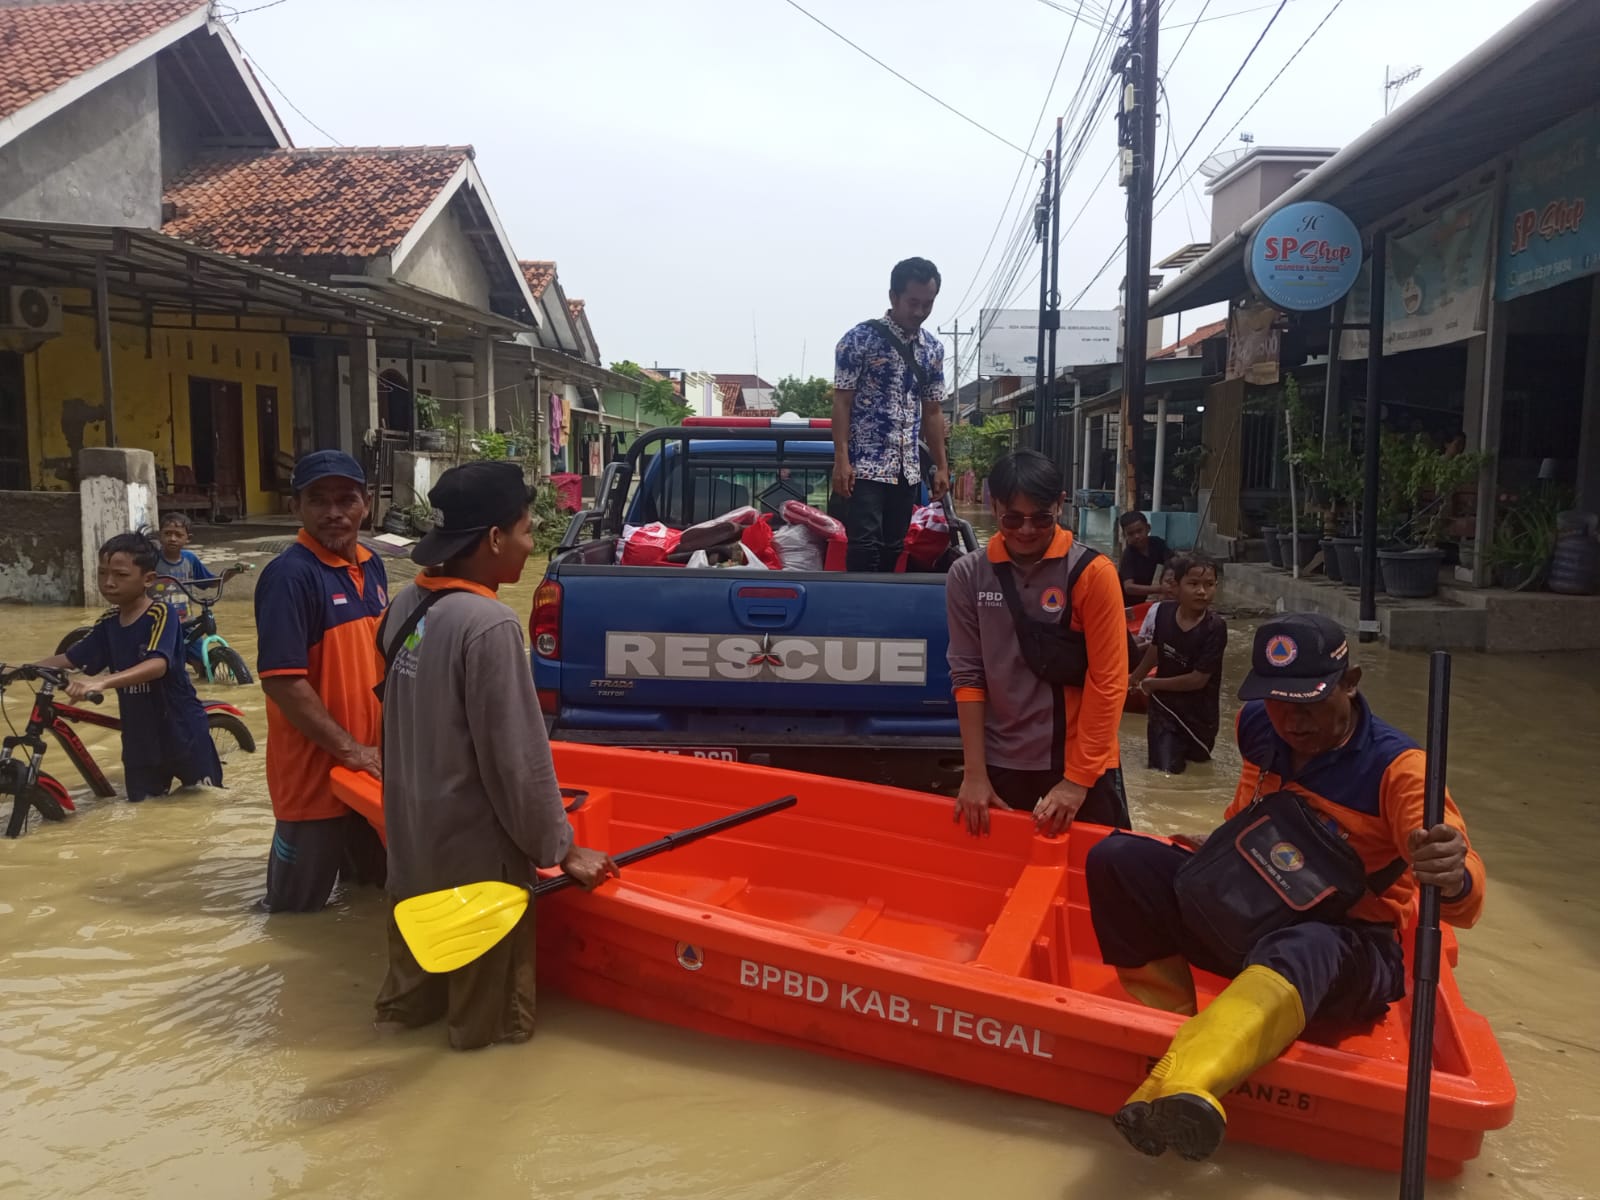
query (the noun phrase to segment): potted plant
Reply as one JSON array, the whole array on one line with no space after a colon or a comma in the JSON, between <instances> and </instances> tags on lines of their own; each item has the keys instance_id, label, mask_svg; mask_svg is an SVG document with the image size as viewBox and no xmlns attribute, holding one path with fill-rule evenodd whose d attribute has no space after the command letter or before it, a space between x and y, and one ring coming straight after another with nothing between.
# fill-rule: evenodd
<instances>
[{"instance_id":1,"label":"potted plant","mask_svg":"<svg viewBox=\"0 0 1600 1200\"><path fill-rule=\"evenodd\" d=\"M439 402L431 392L419 391L416 395L415 402L418 424L418 448L423 451L434 452L442 451L445 446L445 432L440 425L441 414Z\"/></svg>"},{"instance_id":2,"label":"potted plant","mask_svg":"<svg viewBox=\"0 0 1600 1200\"><path fill-rule=\"evenodd\" d=\"M1484 556L1498 586L1514 591L1536 590L1544 583L1555 548L1559 531L1560 500L1553 496L1540 494L1521 499L1514 495L1500 497L1504 506L1497 522L1493 538Z\"/></svg>"},{"instance_id":3,"label":"potted plant","mask_svg":"<svg viewBox=\"0 0 1600 1200\"><path fill-rule=\"evenodd\" d=\"M1379 513L1389 517L1394 545L1378 552L1386 592L1406 598L1427 598L1436 595L1445 554L1438 544L1447 522L1449 501L1459 487L1477 476L1488 460L1483 453L1462 453L1447 457L1421 434L1408 437L1393 435L1385 439L1387 452L1382 465L1387 475L1379 492L1388 506Z\"/></svg>"}]
</instances>

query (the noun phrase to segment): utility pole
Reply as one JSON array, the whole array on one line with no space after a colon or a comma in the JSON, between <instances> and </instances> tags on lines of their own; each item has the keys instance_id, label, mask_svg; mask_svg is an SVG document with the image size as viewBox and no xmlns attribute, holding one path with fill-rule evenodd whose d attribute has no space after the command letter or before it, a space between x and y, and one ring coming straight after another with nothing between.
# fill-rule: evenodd
<instances>
[{"instance_id":1,"label":"utility pole","mask_svg":"<svg viewBox=\"0 0 1600 1200\"><path fill-rule=\"evenodd\" d=\"M1124 338L1123 383L1120 414L1123 467L1122 511L1139 509L1138 450L1144 415L1148 341L1148 290L1156 140L1156 97L1158 78L1158 33L1160 0L1131 0L1132 31L1124 62L1124 86L1119 142L1124 148L1124 182L1129 192L1126 279L1124 287Z\"/></svg>"},{"instance_id":2,"label":"utility pole","mask_svg":"<svg viewBox=\"0 0 1600 1200\"><path fill-rule=\"evenodd\" d=\"M960 339L964 334L957 320L953 329L948 330L940 329L938 334L951 337L953 344L953 365L951 376L953 381L952 428L960 420L960 389L961 385L960 356ZM964 333L971 335L975 330L970 326Z\"/></svg>"},{"instance_id":3,"label":"utility pole","mask_svg":"<svg viewBox=\"0 0 1600 1200\"><path fill-rule=\"evenodd\" d=\"M1049 235L1051 205L1052 154L1047 149L1040 203L1036 209L1035 226L1036 239L1041 246L1040 288L1035 369L1033 448L1043 451L1043 424L1045 408L1047 315L1049 295Z\"/></svg>"},{"instance_id":4,"label":"utility pole","mask_svg":"<svg viewBox=\"0 0 1600 1200\"><path fill-rule=\"evenodd\" d=\"M1063 149L1063 118L1057 119L1050 185L1051 205L1048 302L1049 310L1046 316L1048 333L1047 376L1048 409L1045 425L1040 432L1042 451L1047 446L1054 448L1055 395L1057 376L1056 352L1060 318L1059 264L1060 216L1060 172Z\"/></svg>"}]
</instances>

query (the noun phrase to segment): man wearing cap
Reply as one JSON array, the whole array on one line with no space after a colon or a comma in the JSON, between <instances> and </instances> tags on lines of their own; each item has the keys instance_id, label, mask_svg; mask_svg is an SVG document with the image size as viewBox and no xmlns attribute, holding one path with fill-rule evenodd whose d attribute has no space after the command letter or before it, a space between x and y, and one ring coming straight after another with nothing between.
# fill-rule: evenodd
<instances>
[{"instance_id":1,"label":"man wearing cap","mask_svg":"<svg viewBox=\"0 0 1600 1200\"><path fill-rule=\"evenodd\" d=\"M382 673L374 638L378 622L388 603L386 574L381 561L359 543L358 534L368 510L364 472L353 456L324 449L303 456L291 471L292 508L303 524L295 542L263 569L254 596L258 641L258 668L267 702L268 730L266 768L276 827L268 862L267 893L261 905L269 911L317 912L328 903L336 882L382 885L384 876L384 848L371 826L332 795L327 772L336 764L382 777L378 747L380 707L373 690Z\"/></svg>"},{"instance_id":2,"label":"man wearing cap","mask_svg":"<svg viewBox=\"0 0 1600 1200\"><path fill-rule=\"evenodd\" d=\"M398 594L379 631L379 644L389 666L384 684L385 820L389 864L388 889L394 900L485 881L531 884L534 868L559 866L586 888L617 872L607 855L574 845L527 661L518 616L497 600L497 588L518 581L533 546L528 494L519 466L504 462L475 462L447 470L428 496L435 511L435 527L413 548L413 560L429 569ZM378 1028L389 1031L418 1027L445 1017L451 1047L461 1050L530 1038L534 1020L534 923L531 905L514 929L483 956L445 975L422 971L390 916L388 931L389 969L376 1003Z\"/></svg>"},{"instance_id":3,"label":"man wearing cap","mask_svg":"<svg viewBox=\"0 0 1600 1200\"><path fill-rule=\"evenodd\" d=\"M1412 919L1419 883L1440 887L1442 918L1459 927L1471 926L1481 913L1486 883L1484 864L1470 846L1462 816L1447 796L1445 822L1424 831L1425 754L1413 740L1375 715L1357 689L1361 678L1340 625L1321 615L1295 613L1258 628L1236 728L1243 764L1226 826L1208 838L1113 835L1091 849L1085 867L1092 918L1104 961L1115 967L1125 990L1143 1004L1187 1015L1165 1055L1113 1119L1133 1147L1153 1156L1172 1148L1186 1158L1204 1159L1220 1144L1227 1126L1221 1098L1288 1048L1309 1021L1373 1022L1406 991L1400 929ZM1354 905L1336 916L1273 909L1276 898L1330 861L1329 879L1341 868L1353 874ZM1307 815L1303 825L1275 825L1263 853L1275 873L1249 858L1252 833L1285 804ZM1191 964L1233 980L1198 1016ZM1218 930L1265 929L1243 953L1225 950ZM1265 908L1250 908L1251 923L1237 920L1245 898L1268 897ZM1300 829L1295 844L1281 839L1281 829ZM1213 886L1193 888L1196 876Z\"/></svg>"}]
</instances>

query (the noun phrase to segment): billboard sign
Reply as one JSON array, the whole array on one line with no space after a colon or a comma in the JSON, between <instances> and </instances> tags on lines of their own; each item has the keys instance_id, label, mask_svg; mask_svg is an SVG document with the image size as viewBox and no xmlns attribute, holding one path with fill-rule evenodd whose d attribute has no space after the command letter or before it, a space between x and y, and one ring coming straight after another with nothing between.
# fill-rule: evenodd
<instances>
[{"instance_id":1,"label":"billboard sign","mask_svg":"<svg viewBox=\"0 0 1600 1200\"><path fill-rule=\"evenodd\" d=\"M1036 309L982 310L979 323L981 352L979 371L983 375L1034 377L1038 360L1038 313ZM1061 310L1056 346L1056 361L1058 370L1117 362L1120 350L1120 312L1113 310Z\"/></svg>"},{"instance_id":2,"label":"billboard sign","mask_svg":"<svg viewBox=\"0 0 1600 1200\"><path fill-rule=\"evenodd\" d=\"M1499 234L1498 299L1503 301L1527 295L1600 271L1600 110L1588 110L1531 140L1518 150L1508 180L1504 219Z\"/></svg>"},{"instance_id":3,"label":"billboard sign","mask_svg":"<svg viewBox=\"0 0 1600 1200\"><path fill-rule=\"evenodd\" d=\"M1361 268L1363 256L1360 233L1348 216L1332 205L1313 201L1288 205L1270 215L1249 241L1245 254L1245 270L1252 287L1260 297L1282 311L1306 312L1327 308L1348 294Z\"/></svg>"}]
</instances>

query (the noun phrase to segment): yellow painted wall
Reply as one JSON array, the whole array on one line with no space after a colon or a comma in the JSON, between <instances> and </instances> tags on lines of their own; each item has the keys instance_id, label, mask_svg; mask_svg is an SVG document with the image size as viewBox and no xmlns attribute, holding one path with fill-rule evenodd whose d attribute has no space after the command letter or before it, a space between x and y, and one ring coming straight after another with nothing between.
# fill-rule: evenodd
<instances>
[{"instance_id":1,"label":"yellow painted wall","mask_svg":"<svg viewBox=\"0 0 1600 1200\"><path fill-rule=\"evenodd\" d=\"M190 443L189 385L192 377L236 382L241 385L244 452L244 504L249 515L276 512L281 505L270 476L263 479L259 460L256 386L277 387L280 450L293 450L293 399L288 337L278 332L237 332L228 330L149 330L143 328L112 324L115 407L118 445L151 450L171 480L174 464L193 465ZM95 348L93 322L88 317L66 315L63 334L25 355L33 487L61 491L70 487L77 449L106 444L99 356ZM87 294L63 293L65 305L87 304Z\"/></svg>"}]
</instances>

